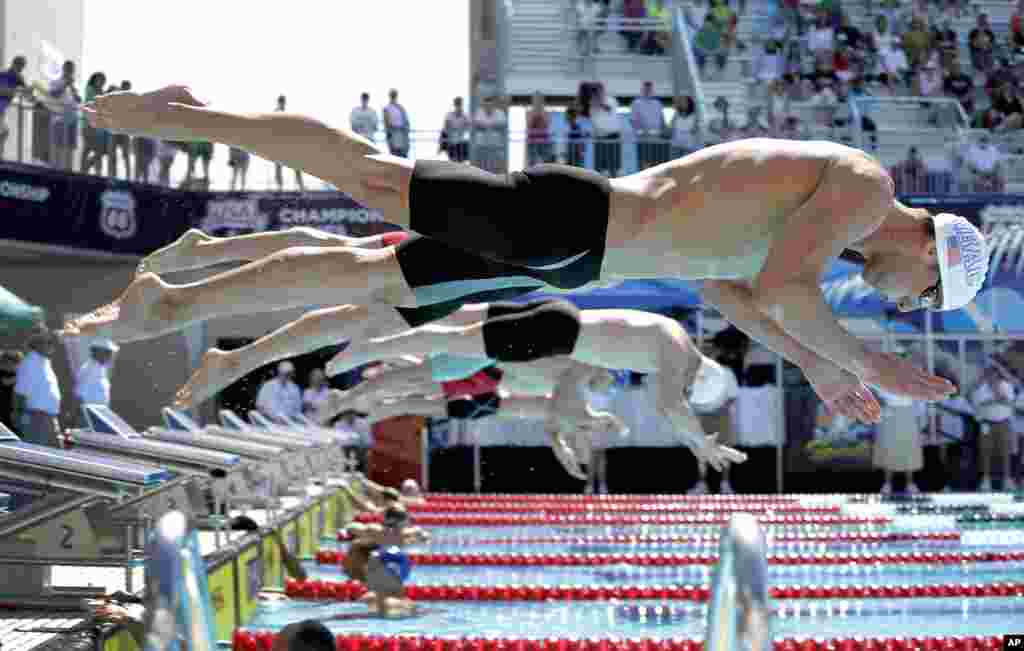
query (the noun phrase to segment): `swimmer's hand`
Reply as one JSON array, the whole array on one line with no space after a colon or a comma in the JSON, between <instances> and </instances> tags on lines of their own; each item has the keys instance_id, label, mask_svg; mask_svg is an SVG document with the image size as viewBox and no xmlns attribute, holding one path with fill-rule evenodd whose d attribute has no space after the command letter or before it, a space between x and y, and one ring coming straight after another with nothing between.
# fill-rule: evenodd
<instances>
[{"instance_id":1,"label":"swimmer's hand","mask_svg":"<svg viewBox=\"0 0 1024 651\"><path fill-rule=\"evenodd\" d=\"M854 375L830 362L822 360L819 364L801 369L819 397L829 411L853 419L866 423L878 423L881 418L881 408L874 395L863 382Z\"/></svg>"},{"instance_id":2,"label":"swimmer's hand","mask_svg":"<svg viewBox=\"0 0 1024 651\"><path fill-rule=\"evenodd\" d=\"M702 444L692 449L698 460L705 463L721 473L729 464L746 462L747 458L746 454L727 446L718 443L718 433L704 437Z\"/></svg>"},{"instance_id":3,"label":"swimmer's hand","mask_svg":"<svg viewBox=\"0 0 1024 651\"><path fill-rule=\"evenodd\" d=\"M866 354L865 365L866 370L860 379L865 383L877 386L886 392L915 399L932 401L943 400L957 392L957 387L948 380L931 374L897 355L881 352L870 352Z\"/></svg>"},{"instance_id":4,"label":"swimmer's hand","mask_svg":"<svg viewBox=\"0 0 1024 651\"><path fill-rule=\"evenodd\" d=\"M174 141L187 141L196 139L191 132L175 118L175 111L183 107L205 108L208 103L200 99L186 86L174 85L146 93L124 92L111 93L100 97L81 108L90 126L133 135L144 135Z\"/></svg>"},{"instance_id":5,"label":"swimmer's hand","mask_svg":"<svg viewBox=\"0 0 1024 651\"><path fill-rule=\"evenodd\" d=\"M551 432L551 446L556 458L569 475L578 480L587 480L587 475L582 470L579 459L576 453L559 433Z\"/></svg>"}]
</instances>

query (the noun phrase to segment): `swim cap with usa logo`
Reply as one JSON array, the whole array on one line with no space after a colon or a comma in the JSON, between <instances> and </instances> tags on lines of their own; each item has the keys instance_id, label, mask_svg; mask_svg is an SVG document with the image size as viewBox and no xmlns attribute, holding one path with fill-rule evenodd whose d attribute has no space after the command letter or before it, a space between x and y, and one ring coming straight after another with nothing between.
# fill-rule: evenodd
<instances>
[{"instance_id":1,"label":"swim cap with usa logo","mask_svg":"<svg viewBox=\"0 0 1024 651\"><path fill-rule=\"evenodd\" d=\"M944 311L960 309L970 303L976 296L984 284L989 264L989 251L984 235L965 218L947 213L932 216L935 232L935 239L940 275L942 302L938 309Z\"/></svg>"}]
</instances>

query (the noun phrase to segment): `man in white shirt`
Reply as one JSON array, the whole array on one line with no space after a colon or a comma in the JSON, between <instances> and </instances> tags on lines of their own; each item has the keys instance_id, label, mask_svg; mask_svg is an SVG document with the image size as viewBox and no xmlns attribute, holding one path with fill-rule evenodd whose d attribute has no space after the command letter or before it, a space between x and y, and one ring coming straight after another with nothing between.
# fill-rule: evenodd
<instances>
[{"instance_id":1,"label":"man in white shirt","mask_svg":"<svg viewBox=\"0 0 1024 651\"><path fill-rule=\"evenodd\" d=\"M964 153L964 165L969 174L971 181L971 191L978 192L996 192L1002 190L1002 155L987 133L982 133L977 142L969 145Z\"/></svg>"},{"instance_id":2,"label":"man in white shirt","mask_svg":"<svg viewBox=\"0 0 1024 651\"><path fill-rule=\"evenodd\" d=\"M29 352L18 367L15 388L14 422L18 425L19 432L25 442L56 447L60 447L60 425L58 419L61 400L61 391L50 360L56 346L56 338L49 330L39 329L30 336L28 343Z\"/></svg>"},{"instance_id":3,"label":"man in white shirt","mask_svg":"<svg viewBox=\"0 0 1024 651\"><path fill-rule=\"evenodd\" d=\"M309 386L303 391L302 398L302 408L304 413L315 419L329 396L330 388L327 383L324 371L320 368L314 368L309 375Z\"/></svg>"},{"instance_id":4,"label":"man in white shirt","mask_svg":"<svg viewBox=\"0 0 1024 651\"><path fill-rule=\"evenodd\" d=\"M111 389L110 375L113 363L113 358L119 347L108 339L100 339L90 344L90 359L80 367L76 376L75 387L75 394L82 404L100 404L109 406Z\"/></svg>"},{"instance_id":5,"label":"man in white shirt","mask_svg":"<svg viewBox=\"0 0 1024 651\"><path fill-rule=\"evenodd\" d=\"M361 94L361 104L353 109L350 116L351 127L354 132L364 137L373 142L378 128L378 117L376 111L369 106L370 95L365 92Z\"/></svg>"},{"instance_id":6,"label":"man in white shirt","mask_svg":"<svg viewBox=\"0 0 1024 651\"><path fill-rule=\"evenodd\" d=\"M642 88L642 95L634 99L631 106L631 121L638 142L637 147L638 162L641 170L657 165L669 159L669 144L664 140L665 126L664 110L661 100L654 96L653 81L644 81Z\"/></svg>"},{"instance_id":7,"label":"man in white shirt","mask_svg":"<svg viewBox=\"0 0 1024 651\"><path fill-rule=\"evenodd\" d=\"M289 418L299 416L302 412L302 400L300 388L293 381L295 373L294 365L288 361L283 361L278 366L277 375L263 383L257 396L256 407L265 416L275 421L283 423L287 422Z\"/></svg>"},{"instance_id":8,"label":"man in white shirt","mask_svg":"<svg viewBox=\"0 0 1024 651\"><path fill-rule=\"evenodd\" d=\"M1010 471L1010 440L1016 390L1014 385L1003 376L997 366L993 364L986 368L978 384L970 395L970 400L975 409L975 414L982 427L978 442L979 481L978 492L991 492L991 473L993 462L997 460L1003 473L1003 487L1005 491L1016 491L1016 484Z\"/></svg>"}]
</instances>

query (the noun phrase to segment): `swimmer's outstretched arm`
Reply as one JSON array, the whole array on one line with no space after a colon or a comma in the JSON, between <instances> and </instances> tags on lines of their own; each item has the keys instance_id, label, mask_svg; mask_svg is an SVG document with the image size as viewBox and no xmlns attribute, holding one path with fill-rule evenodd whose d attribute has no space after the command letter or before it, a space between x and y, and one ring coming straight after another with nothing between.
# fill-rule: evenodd
<instances>
[{"instance_id":1,"label":"swimmer's outstretched arm","mask_svg":"<svg viewBox=\"0 0 1024 651\"><path fill-rule=\"evenodd\" d=\"M830 164L812 196L791 215L774 239L767 259L755 282L752 299L759 311L776 322L781 328L804 346L867 382L890 392L924 400L941 400L956 390L952 384L894 356L872 351L860 340L844 330L826 303L819 286L821 272L848 247L874 232L895 206L892 181L881 167L865 158L838 159Z\"/></svg>"},{"instance_id":2,"label":"swimmer's outstretched arm","mask_svg":"<svg viewBox=\"0 0 1024 651\"><path fill-rule=\"evenodd\" d=\"M765 315L756 307L751 289L746 283L739 281L703 281L702 294L705 300L714 305L730 322L748 335L800 368L814 387L819 396L830 409L849 417L869 423L878 422L881 416L881 409L872 392L856 377L803 345L783 330L776 322Z\"/></svg>"}]
</instances>

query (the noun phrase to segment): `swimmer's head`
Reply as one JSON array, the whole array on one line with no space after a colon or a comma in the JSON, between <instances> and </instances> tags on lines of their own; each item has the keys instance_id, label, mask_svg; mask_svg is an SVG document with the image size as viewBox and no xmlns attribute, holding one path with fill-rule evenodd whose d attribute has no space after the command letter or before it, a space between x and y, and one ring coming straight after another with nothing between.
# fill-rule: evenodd
<instances>
[{"instance_id":1,"label":"swimmer's head","mask_svg":"<svg viewBox=\"0 0 1024 651\"><path fill-rule=\"evenodd\" d=\"M383 525L387 528L400 528L406 526L409 518L408 513L404 507L398 503L387 508L383 515Z\"/></svg>"},{"instance_id":2,"label":"swimmer's head","mask_svg":"<svg viewBox=\"0 0 1024 651\"><path fill-rule=\"evenodd\" d=\"M963 217L945 213L915 221L897 231L887 244L880 244L866 255L862 275L864 280L896 303L900 311L923 309L942 311L959 309L970 303L981 289L988 271L989 251L985 238L980 231Z\"/></svg>"},{"instance_id":3,"label":"swimmer's head","mask_svg":"<svg viewBox=\"0 0 1024 651\"><path fill-rule=\"evenodd\" d=\"M334 636L328 628L318 621L310 619L288 625L276 636L271 651L336 651L336 642Z\"/></svg>"},{"instance_id":4,"label":"swimmer's head","mask_svg":"<svg viewBox=\"0 0 1024 651\"><path fill-rule=\"evenodd\" d=\"M417 482L413 479L410 478L403 481L400 490L402 496L409 498L417 498L421 496L421 491Z\"/></svg>"}]
</instances>

